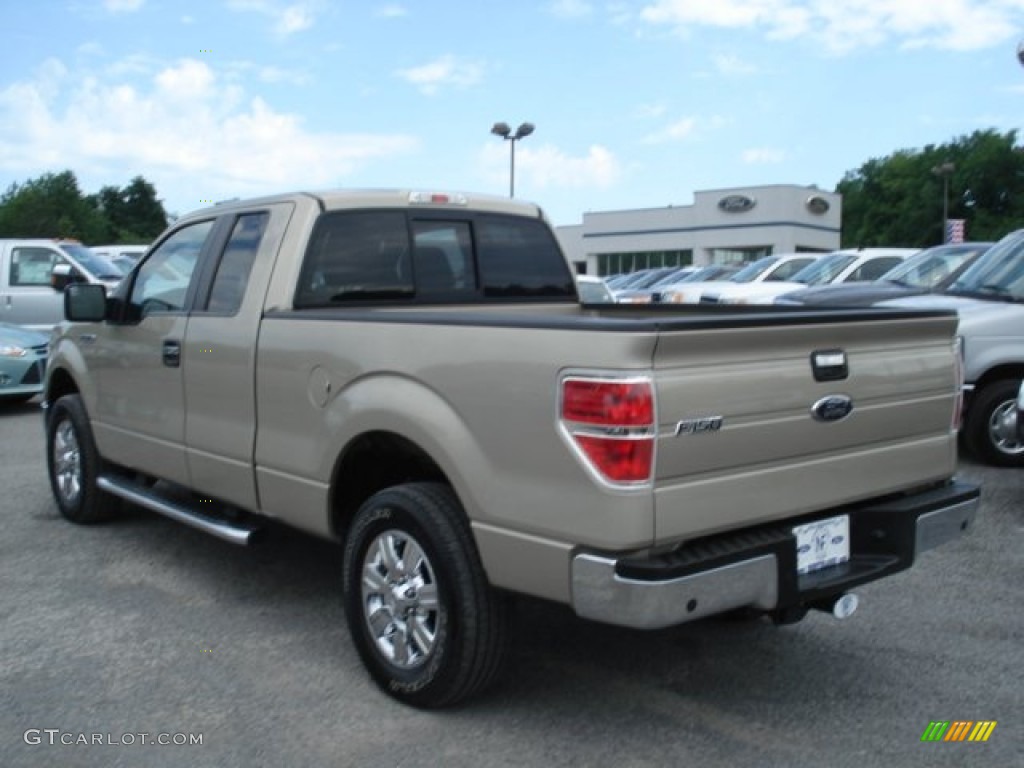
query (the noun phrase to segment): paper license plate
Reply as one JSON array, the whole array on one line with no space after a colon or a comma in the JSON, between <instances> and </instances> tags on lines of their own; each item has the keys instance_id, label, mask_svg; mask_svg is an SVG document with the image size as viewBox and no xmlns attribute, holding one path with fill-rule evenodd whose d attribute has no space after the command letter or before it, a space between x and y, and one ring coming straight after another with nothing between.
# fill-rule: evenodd
<instances>
[{"instance_id":1,"label":"paper license plate","mask_svg":"<svg viewBox=\"0 0 1024 768\"><path fill-rule=\"evenodd\" d=\"M849 518L847 514L794 527L792 532L796 538L797 556L797 574L804 574L849 561Z\"/></svg>"}]
</instances>

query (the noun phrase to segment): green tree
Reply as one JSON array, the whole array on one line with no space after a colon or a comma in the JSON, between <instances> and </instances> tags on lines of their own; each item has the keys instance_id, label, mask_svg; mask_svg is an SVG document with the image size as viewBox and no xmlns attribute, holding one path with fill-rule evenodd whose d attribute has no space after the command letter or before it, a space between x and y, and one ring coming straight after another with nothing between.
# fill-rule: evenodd
<instances>
[{"instance_id":1,"label":"green tree","mask_svg":"<svg viewBox=\"0 0 1024 768\"><path fill-rule=\"evenodd\" d=\"M156 238L167 226L168 218L162 203L157 197L155 187L141 176L136 176L124 190L114 186L104 186L92 199L94 205L101 211L111 228L110 243L147 243Z\"/></svg>"},{"instance_id":2,"label":"green tree","mask_svg":"<svg viewBox=\"0 0 1024 768\"><path fill-rule=\"evenodd\" d=\"M867 160L858 170L848 172L835 190L843 195L843 222L842 243L844 247L891 246L925 247L943 242L943 176L934 170L946 163L952 163L954 171L948 176L948 217L966 221L966 238L972 240L995 240L1012 230L1024 227L1024 147L1018 146L1016 130L1002 134L990 129L963 136L943 145L928 145L918 150L900 150L887 157Z\"/></svg>"},{"instance_id":3,"label":"green tree","mask_svg":"<svg viewBox=\"0 0 1024 768\"><path fill-rule=\"evenodd\" d=\"M90 244L109 243L149 243L167 227L168 218L154 186L138 175L124 188L105 186L95 195L83 196L74 173L67 170L60 173L48 173L22 184L13 184L0 199L0 237L25 237L74 238Z\"/></svg>"},{"instance_id":4,"label":"green tree","mask_svg":"<svg viewBox=\"0 0 1024 768\"><path fill-rule=\"evenodd\" d=\"M75 238L87 242L95 242L106 233L107 228L103 218L95 208L82 194L74 173L69 170L57 174L49 173L20 185L12 184L0 199L0 236L17 237Z\"/></svg>"}]
</instances>

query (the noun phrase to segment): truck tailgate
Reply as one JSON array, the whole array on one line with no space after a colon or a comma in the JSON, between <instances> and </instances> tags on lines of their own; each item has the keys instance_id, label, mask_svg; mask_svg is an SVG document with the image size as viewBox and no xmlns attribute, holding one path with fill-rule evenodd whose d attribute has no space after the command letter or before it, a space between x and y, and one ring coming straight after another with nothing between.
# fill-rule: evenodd
<instances>
[{"instance_id":1,"label":"truck tailgate","mask_svg":"<svg viewBox=\"0 0 1024 768\"><path fill-rule=\"evenodd\" d=\"M816 511L950 477L956 466L956 446L952 423L957 388L954 344L955 316L875 316L861 320L707 328L702 330L665 331L659 336L654 361L659 429L656 450L655 491L655 537L664 543ZM816 380L813 359L829 363L845 360L846 368L821 369Z\"/></svg>"}]
</instances>

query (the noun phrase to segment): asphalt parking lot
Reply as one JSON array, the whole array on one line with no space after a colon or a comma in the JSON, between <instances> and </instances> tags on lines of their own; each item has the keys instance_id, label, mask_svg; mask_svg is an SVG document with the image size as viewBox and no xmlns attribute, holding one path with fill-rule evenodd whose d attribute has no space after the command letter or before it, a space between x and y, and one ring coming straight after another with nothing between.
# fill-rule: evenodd
<instances>
[{"instance_id":1,"label":"asphalt parking lot","mask_svg":"<svg viewBox=\"0 0 1024 768\"><path fill-rule=\"evenodd\" d=\"M40 412L34 405L0 408L0 712L0 766L454 766L822 766L1024 766L1024 556L1024 471L994 469L963 461L961 475L982 482L985 500L972 535L926 555L911 571L860 589L861 608L846 622L816 612L795 626L712 620L654 633L639 633L580 621L565 608L525 599L518 604L512 661L504 679L492 692L455 711L428 713L403 708L376 690L361 667L347 634L339 596L339 552L331 545L283 531L264 551L242 550L142 510L100 527L74 527L59 516L46 483ZM934 721L998 721L987 743L922 743L924 729Z\"/></svg>"}]
</instances>

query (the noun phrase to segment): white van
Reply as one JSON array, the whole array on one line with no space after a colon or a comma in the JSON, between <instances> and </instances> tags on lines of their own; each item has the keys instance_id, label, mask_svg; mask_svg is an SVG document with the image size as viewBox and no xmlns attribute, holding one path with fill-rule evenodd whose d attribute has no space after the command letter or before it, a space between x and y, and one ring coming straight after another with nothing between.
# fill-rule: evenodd
<instances>
[{"instance_id":1,"label":"white van","mask_svg":"<svg viewBox=\"0 0 1024 768\"><path fill-rule=\"evenodd\" d=\"M0 322L6 322L46 331L63 320L63 287L68 282L102 283L112 287L124 274L108 260L94 254L86 247L74 241L43 239L0 239Z\"/></svg>"}]
</instances>

